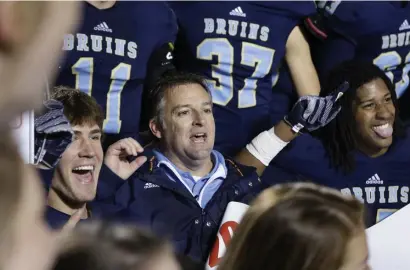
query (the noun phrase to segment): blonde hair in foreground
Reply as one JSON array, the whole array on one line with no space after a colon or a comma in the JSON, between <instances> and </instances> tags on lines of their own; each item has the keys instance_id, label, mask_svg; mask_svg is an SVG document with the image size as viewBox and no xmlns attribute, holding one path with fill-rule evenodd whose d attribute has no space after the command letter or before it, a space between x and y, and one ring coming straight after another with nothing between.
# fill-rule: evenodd
<instances>
[{"instance_id":1,"label":"blonde hair in foreground","mask_svg":"<svg viewBox=\"0 0 410 270\"><path fill-rule=\"evenodd\" d=\"M359 201L350 196L345 196L336 190L307 183L294 183L274 186L261 193L254 201L237 229L218 270L258 270L269 269L292 270L337 270L343 265L345 253L350 239L357 234L364 231L363 222L363 206Z\"/></svg>"}]
</instances>

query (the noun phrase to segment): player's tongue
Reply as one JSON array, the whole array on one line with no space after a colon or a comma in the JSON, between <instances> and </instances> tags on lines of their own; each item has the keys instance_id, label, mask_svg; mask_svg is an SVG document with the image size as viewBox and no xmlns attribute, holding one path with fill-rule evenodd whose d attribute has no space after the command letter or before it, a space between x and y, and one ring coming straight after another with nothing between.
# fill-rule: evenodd
<instances>
[{"instance_id":1,"label":"player's tongue","mask_svg":"<svg viewBox=\"0 0 410 270\"><path fill-rule=\"evenodd\" d=\"M389 123L385 123L387 124L376 126L374 126L373 129L377 135L383 138L388 138L392 136L393 132L393 128Z\"/></svg>"},{"instance_id":2,"label":"player's tongue","mask_svg":"<svg viewBox=\"0 0 410 270\"><path fill-rule=\"evenodd\" d=\"M87 184L91 183L93 179L92 180L93 176L92 173L94 169L94 166L90 165L86 166L79 166L73 169L72 172L76 175L77 179L79 179L82 184Z\"/></svg>"}]
</instances>

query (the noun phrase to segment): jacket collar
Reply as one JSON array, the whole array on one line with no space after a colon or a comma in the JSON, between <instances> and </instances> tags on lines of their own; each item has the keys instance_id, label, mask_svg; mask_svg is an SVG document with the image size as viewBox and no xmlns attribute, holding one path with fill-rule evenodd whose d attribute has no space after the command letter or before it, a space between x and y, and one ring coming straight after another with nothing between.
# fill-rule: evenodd
<instances>
[{"instance_id":1,"label":"jacket collar","mask_svg":"<svg viewBox=\"0 0 410 270\"><path fill-rule=\"evenodd\" d=\"M165 174L164 169L158 166L158 162L159 162L151 148L145 148L143 155L147 157L147 161L142 167L138 169L136 173L136 177L142 181L149 182L178 193L196 202L195 198L192 195L186 188L178 183L169 180L167 175ZM236 180L255 171L254 168L241 165L233 161L232 159L225 157L225 163L227 171L227 175L223 183L220 188L230 184Z\"/></svg>"}]
</instances>

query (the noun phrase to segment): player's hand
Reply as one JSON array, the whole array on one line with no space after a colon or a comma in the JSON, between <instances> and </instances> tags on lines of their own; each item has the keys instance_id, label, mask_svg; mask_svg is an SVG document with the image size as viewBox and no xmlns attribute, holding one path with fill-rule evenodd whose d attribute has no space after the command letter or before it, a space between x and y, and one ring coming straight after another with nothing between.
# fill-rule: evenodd
<instances>
[{"instance_id":1,"label":"player's hand","mask_svg":"<svg viewBox=\"0 0 410 270\"><path fill-rule=\"evenodd\" d=\"M54 231L53 235L54 235L56 242L59 248L61 242L64 241L70 237L70 233L74 230L77 224L81 219L83 215L86 210L86 207L83 207L72 214L70 218L62 228L58 230Z\"/></svg>"},{"instance_id":2,"label":"player's hand","mask_svg":"<svg viewBox=\"0 0 410 270\"><path fill-rule=\"evenodd\" d=\"M142 146L135 140L131 138L126 138L121 140L120 140L113 144L107 149L104 160L105 165L113 171L117 175L124 180L128 179L132 174L146 162L147 158L144 156L137 156L144 151ZM137 157L134 160L130 161L129 156Z\"/></svg>"},{"instance_id":3,"label":"player's hand","mask_svg":"<svg viewBox=\"0 0 410 270\"><path fill-rule=\"evenodd\" d=\"M35 163L36 165L40 164L48 168L52 168L56 166L64 152L73 139L73 131L69 122L63 112L63 105L61 102L54 100L48 100L44 102L44 107L42 113L35 116L34 126L35 124Z\"/></svg>"},{"instance_id":4,"label":"player's hand","mask_svg":"<svg viewBox=\"0 0 410 270\"><path fill-rule=\"evenodd\" d=\"M60 232L62 234L66 234L72 231L80 220L81 220L82 217L84 212L86 211L86 207L83 207L72 214L70 218L67 222L62 228Z\"/></svg>"},{"instance_id":5,"label":"player's hand","mask_svg":"<svg viewBox=\"0 0 410 270\"><path fill-rule=\"evenodd\" d=\"M334 119L341 110L341 105L337 101L349 87L349 83L345 82L329 95L324 97L314 96L306 96L300 97L284 120L290 126L294 132L299 133L306 131L310 132L320 128L326 125Z\"/></svg>"}]
</instances>

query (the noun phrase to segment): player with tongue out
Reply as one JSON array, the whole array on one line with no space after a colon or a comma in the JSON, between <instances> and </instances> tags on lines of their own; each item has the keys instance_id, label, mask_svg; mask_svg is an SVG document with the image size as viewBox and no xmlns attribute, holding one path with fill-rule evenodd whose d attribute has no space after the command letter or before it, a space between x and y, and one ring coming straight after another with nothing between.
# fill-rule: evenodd
<instances>
[{"instance_id":1,"label":"player with tongue out","mask_svg":"<svg viewBox=\"0 0 410 270\"><path fill-rule=\"evenodd\" d=\"M292 141L292 147L279 153L272 162L274 166L266 169L262 178L272 184L293 180L307 180L339 189L344 193L354 195L366 204L368 208L367 226L370 226L380 221L405 205L409 202L410 148L409 130L404 127L399 118L396 93L390 79L376 66L370 63L363 63L349 60L330 72L324 89L332 89L344 81L349 81L350 89L339 99L342 109L335 119L326 126L318 130L314 136L301 136ZM322 95L328 94L322 91Z\"/></svg>"}]
</instances>

